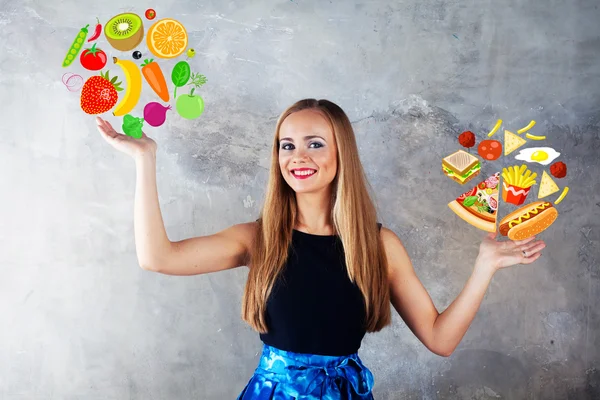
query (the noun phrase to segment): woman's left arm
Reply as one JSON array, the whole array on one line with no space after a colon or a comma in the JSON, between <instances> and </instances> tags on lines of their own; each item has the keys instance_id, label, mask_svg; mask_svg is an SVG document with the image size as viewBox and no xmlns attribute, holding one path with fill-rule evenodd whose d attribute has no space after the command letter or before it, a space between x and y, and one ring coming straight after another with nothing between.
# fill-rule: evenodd
<instances>
[{"instance_id":1,"label":"woman's left arm","mask_svg":"<svg viewBox=\"0 0 600 400\"><path fill-rule=\"evenodd\" d=\"M534 241L535 237L519 241L495 241L496 233L487 234L480 245L480 250L471 275L460 294L442 313L438 312L430 296L416 275L410 259L401 241L393 231L382 226L381 235L389 267L390 296L392 304L409 328L426 347L435 354L446 357L451 355L460 342L474 318L494 274L498 269L518 264L530 264L539 258L545 245L543 241Z\"/></svg>"}]
</instances>

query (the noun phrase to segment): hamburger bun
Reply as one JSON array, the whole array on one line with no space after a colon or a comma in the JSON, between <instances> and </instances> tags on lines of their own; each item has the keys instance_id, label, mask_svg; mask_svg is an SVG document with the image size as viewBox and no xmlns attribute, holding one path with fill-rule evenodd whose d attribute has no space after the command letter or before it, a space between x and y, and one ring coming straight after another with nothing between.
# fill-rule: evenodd
<instances>
[{"instance_id":1,"label":"hamburger bun","mask_svg":"<svg viewBox=\"0 0 600 400\"><path fill-rule=\"evenodd\" d=\"M552 203L544 201L538 201L526 205L512 212L502 219L499 224L499 230L501 234L507 236L512 240L522 240L534 236L548 228L556 219L558 215L558 211L553 207Z\"/></svg>"}]
</instances>

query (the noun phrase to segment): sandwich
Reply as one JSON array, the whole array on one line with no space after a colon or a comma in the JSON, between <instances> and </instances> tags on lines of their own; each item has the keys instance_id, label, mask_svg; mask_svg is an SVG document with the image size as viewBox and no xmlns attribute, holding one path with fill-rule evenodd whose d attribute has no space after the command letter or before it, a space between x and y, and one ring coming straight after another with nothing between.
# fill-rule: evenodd
<instances>
[{"instance_id":1,"label":"sandwich","mask_svg":"<svg viewBox=\"0 0 600 400\"><path fill-rule=\"evenodd\" d=\"M542 201L538 201L526 205L509 214L500 221L499 226L500 235L507 236L512 240L523 240L538 234L548 228L556 219L558 215L558 211L550 202Z\"/></svg>"},{"instance_id":2,"label":"sandwich","mask_svg":"<svg viewBox=\"0 0 600 400\"><path fill-rule=\"evenodd\" d=\"M442 159L442 167L444 174L453 180L461 184L465 184L475 177L480 173L481 165L478 158L462 150L459 150L454 153Z\"/></svg>"}]
</instances>

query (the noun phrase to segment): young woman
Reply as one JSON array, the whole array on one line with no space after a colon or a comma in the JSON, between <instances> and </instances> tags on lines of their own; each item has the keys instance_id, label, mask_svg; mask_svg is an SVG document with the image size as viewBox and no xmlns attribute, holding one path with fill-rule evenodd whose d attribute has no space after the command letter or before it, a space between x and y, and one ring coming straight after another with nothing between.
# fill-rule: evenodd
<instances>
[{"instance_id":1,"label":"young woman","mask_svg":"<svg viewBox=\"0 0 600 400\"><path fill-rule=\"evenodd\" d=\"M144 134L140 140L116 132L107 121L97 118L98 129L109 144L133 157L137 168L134 221L136 249L140 266L144 269L170 275L195 275L248 265L249 272L242 303L242 318L258 332L263 343L262 355L254 374L237 399L243 400L284 399L372 399L373 376L357 354L364 333L379 331L391 322L391 304L422 343L435 354L448 357L457 346L473 320L492 277L498 269L518 264L529 264L538 259L545 244L532 238L521 241L495 241L496 234L488 234L482 241L472 274L460 294L445 311L439 313L426 290L416 275L406 250L397 235L380 224L360 159L351 122L340 107L327 100L304 99L283 112L277 124L273 141L271 166L263 208L257 221L238 224L211 235L172 242L167 237L159 206L156 183L156 143Z\"/></svg>"}]
</instances>

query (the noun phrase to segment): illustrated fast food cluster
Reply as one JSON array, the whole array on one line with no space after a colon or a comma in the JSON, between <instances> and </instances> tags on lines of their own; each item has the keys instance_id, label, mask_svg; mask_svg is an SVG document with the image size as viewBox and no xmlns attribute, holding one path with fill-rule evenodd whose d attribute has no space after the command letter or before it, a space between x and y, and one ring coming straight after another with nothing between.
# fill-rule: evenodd
<instances>
[{"instance_id":1,"label":"illustrated fast food cluster","mask_svg":"<svg viewBox=\"0 0 600 400\"><path fill-rule=\"evenodd\" d=\"M563 200L570 189L566 185L554 203L547 200L541 200L561 190L553 178L562 179L567 175L567 167L564 162L558 161L551 164L561 154L550 147L529 147L520 150L514 159L533 164L537 163L546 168L550 163L549 172L543 169L537 195L537 200L523 205L530 194L532 188L537 182L538 173L532 172L525 164L511 166L486 178L448 204L451 210L471 225L488 232L496 232L500 192L503 202L520 207L510 213L499 222L499 233L513 240L522 240L538 234L548 228L557 218L558 212L555 206ZM477 153L485 162L499 159L502 155L508 156L531 141L545 141L546 137L526 133L534 127L536 122L532 120L528 125L518 130L516 134L504 129L504 143L490 139L482 140L477 147ZM463 186L480 174L481 162L479 158L463 150L459 150L442 159L442 170L445 175ZM467 149L475 146L476 138L474 132L466 131L459 135L458 142ZM499 120L487 136L491 137L502 127L502 120Z\"/></svg>"},{"instance_id":2,"label":"illustrated fast food cluster","mask_svg":"<svg viewBox=\"0 0 600 400\"><path fill-rule=\"evenodd\" d=\"M142 76L150 88L162 102L167 103L171 100L170 92L160 64L152 58L147 58L138 66L136 62L142 59L142 52L134 49L144 40L144 22L141 17L134 13L123 13L110 18L104 25L104 29L98 18L93 33L89 36L88 25L82 28L76 36L64 59L62 67L72 66L80 52L88 43L95 42L92 46L83 50L79 57L79 64L88 71L99 71L106 67L109 60L106 54L95 41L99 39L102 33L111 47L121 52L131 52L133 60L112 57L113 65L120 67L126 83L124 90L116 75L111 77L108 71L90 77L85 81L80 75L72 73L64 73L62 81L69 91L76 92L81 90L80 106L83 111L92 115L105 113L113 109L113 116L123 116L122 130L125 134L137 138L142 137L142 127L144 122L154 127L161 126L166 120L167 112L172 109L171 105L156 101L147 103L144 108L143 118L129 114L139 102L143 84ZM188 46L188 36L185 27L179 22L170 18L164 18L152 23L145 36L148 49L156 59L173 59L185 53L189 59L194 57L196 51ZM206 77L199 73L192 73L188 61L178 61L171 72L171 80L174 86L173 98L176 111L181 117L188 119L198 118L204 111L204 99L194 92L207 82ZM152 21L157 17L154 9L147 9L144 15L147 21ZM191 86L190 92L177 96L177 87Z\"/></svg>"}]
</instances>

